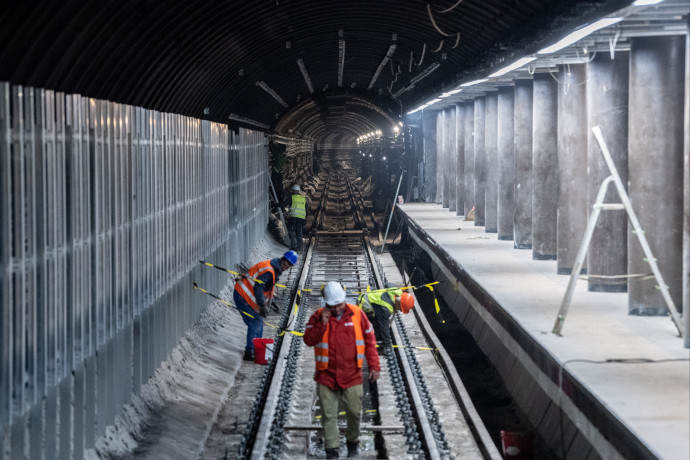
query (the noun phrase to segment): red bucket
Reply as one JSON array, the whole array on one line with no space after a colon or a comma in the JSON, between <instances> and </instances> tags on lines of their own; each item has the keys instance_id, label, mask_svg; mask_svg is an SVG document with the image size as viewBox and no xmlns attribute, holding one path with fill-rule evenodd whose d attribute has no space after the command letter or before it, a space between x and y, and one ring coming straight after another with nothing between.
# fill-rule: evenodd
<instances>
[{"instance_id":1,"label":"red bucket","mask_svg":"<svg viewBox=\"0 0 690 460\"><path fill-rule=\"evenodd\" d=\"M502 445L504 458L507 460L531 460L533 457L533 436L528 433L502 431L501 432Z\"/></svg>"},{"instance_id":2,"label":"red bucket","mask_svg":"<svg viewBox=\"0 0 690 460\"><path fill-rule=\"evenodd\" d=\"M271 360L273 356L274 345L274 339L258 338L254 338L253 342L255 350L255 356L254 361L258 364L267 364Z\"/></svg>"}]
</instances>

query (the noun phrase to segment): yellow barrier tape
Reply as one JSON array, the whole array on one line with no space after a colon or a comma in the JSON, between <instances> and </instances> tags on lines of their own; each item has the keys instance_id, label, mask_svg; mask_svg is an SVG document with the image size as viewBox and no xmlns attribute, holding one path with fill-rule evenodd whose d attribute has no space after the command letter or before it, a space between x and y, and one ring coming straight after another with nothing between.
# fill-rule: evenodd
<instances>
[{"instance_id":1,"label":"yellow barrier tape","mask_svg":"<svg viewBox=\"0 0 690 460\"><path fill-rule=\"evenodd\" d=\"M433 290L432 286L440 283L439 281L435 281L430 283L416 286L409 286L395 287L379 289L375 290L371 290L369 286L367 286L367 291L350 291L354 294L373 293L384 292L395 290L406 290L411 289L415 290L426 287Z\"/></svg>"},{"instance_id":2,"label":"yellow barrier tape","mask_svg":"<svg viewBox=\"0 0 690 460\"><path fill-rule=\"evenodd\" d=\"M200 260L199 262L204 265L213 268L220 270L239 277L245 279L250 279L261 284L265 284L262 280L251 278L249 278L246 274L242 274L210 263ZM282 284L274 283L275 286L283 288L287 288L287 286Z\"/></svg>"},{"instance_id":3,"label":"yellow barrier tape","mask_svg":"<svg viewBox=\"0 0 690 460\"><path fill-rule=\"evenodd\" d=\"M440 313L440 307L435 292L433 288L434 287L428 286L431 291L433 294L434 298L435 310L437 315L439 315ZM441 322L445 324L445 320L441 314L441 321Z\"/></svg>"},{"instance_id":4,"label":"yellow barrier tape","mask_svg":"<svg viewBox=\"0 0 690 460\"><path fill-rule=\"evenodd\" d=\"M216 295L209 292L202 288L195 282L193 282L194 289L199 290L204 293L218 300L225 305L235 309L240 313L245 315L251 318L260 320L263 324L278 330L280 331L280 336L284 335L285 332L292 334L296 336L301 337L305 333L297 331L284 329L278 326L273 324L258 316L254 316L248 313L238 309L235 305Z\"/></svg>"}]
</instances>

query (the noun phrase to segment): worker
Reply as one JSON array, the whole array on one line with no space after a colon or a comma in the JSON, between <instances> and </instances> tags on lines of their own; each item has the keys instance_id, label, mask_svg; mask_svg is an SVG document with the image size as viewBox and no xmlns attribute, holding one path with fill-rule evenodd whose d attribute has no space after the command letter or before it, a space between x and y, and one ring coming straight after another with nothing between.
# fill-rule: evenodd
<instances>
[{"instance_id":1,"label":"worker","mask_svg":"<svg viewBox=\"0 0 690 460\"><path fill-rule=\"evenodd\" d=\"M307 213L306 198L300 194L300 185L295 183L292 187L292 193L289 199L282 205L289 206L289 217L287 225L288 235L290 239L290 249L298 251L302 250L303 227L306 221Z\"/></svg>"},{"instance_id":2,"label":"worker","mask_svg":"<svg viewBox=\"0 0 690 460\"><path fill-rule=\"evenodd\" d=\"M253 266L246 275L237 280L234 287L233 298L238 311L243 312L241 316L248 327L246 345L243 359L247 361L254 361L254 346L253 339L262 337L263 331L263 321L259 316L268 317L268 308L271 304L274 293L274 287L282 273L292 267L299 260L296 251L289 250L282 256L260 262Z\"/></svg>"},{"instance_id":3,"label":"worker","mask_svg":"<svg viewBox=\"0 0 690 460\"><path fill-rule=\"evenodd\" d=\"M379 290L363 293L359 296L357 302L360 307L372 321L379 346L379 353L386 356L392 345L390 326L396 312L401 311L406 315L414 306L414 298L411 294L393 286L387 283L385 290Z\"/></svg>"},{"instance_id":4,"label":"worker","mask_svg":"<svg viewBox=\"0 0 690 460\"><path fill-rule=\"evenodd\" d=\"M338 458L339 446L339 432L337 423L339 404L341 398L345 408L347 422L346 437L348 457L356 457L358 452L363 389L362 385L364 360L366 356L369 378L373 383L378 379L380 370L373 327L366 316L359 307L346 303L346 296L344 288L339 282L329 281L321 290L325 306L319 309L311 316L305 329L304 339L305 345L315 347L316 370L314 379L317 383L317 391L322 412L322 424L327 458Z\"/></svg>"}]
</instances>

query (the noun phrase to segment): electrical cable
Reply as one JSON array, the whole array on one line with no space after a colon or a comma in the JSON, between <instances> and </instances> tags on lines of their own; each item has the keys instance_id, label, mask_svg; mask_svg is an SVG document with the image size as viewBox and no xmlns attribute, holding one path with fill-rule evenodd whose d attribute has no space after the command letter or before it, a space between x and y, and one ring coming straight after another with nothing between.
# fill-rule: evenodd
<instances>
[{"instance_id":1,"label":"electrical cable","mask_svg":"<svg viewBox=\"0 0 690 460\"><path fill-rule=\"evenodd\" d=\"M436 23L433 17L430 4L428 2L427 4L427 9L429 18L432 25L441 35L446 36L452 36L453 34L446 33L441 30Z\"/></svg>"}]
</instances>

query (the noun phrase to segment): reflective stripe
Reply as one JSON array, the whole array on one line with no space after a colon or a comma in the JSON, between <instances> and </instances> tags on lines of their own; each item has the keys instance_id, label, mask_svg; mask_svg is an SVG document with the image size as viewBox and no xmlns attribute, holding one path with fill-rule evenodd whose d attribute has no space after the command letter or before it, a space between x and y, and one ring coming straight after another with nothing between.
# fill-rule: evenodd
<instances>
[{"instance_id":1,"label":"reflective stripe","mask_svg":"<svg viewBox=\"0 0 690 460\"><path fill-rule=\"evenodd\" d=\"M365 334L368 334L374 332L373 326L370 327L370 328L365 331Z\"/></svg>"},{"instance_id":2,"label":"reflective stripe","mask_svg":"<svg viewBox=\"0 0 690 460\"><path fill-rule=\"evenodd\" d=\"M256 303L256 299L253 293L253 290L249 289L244 283L236 283L238 284L240 289L252 300L255 305ZM243 298L244 296L246 300L246 298L244 295ZM253 287L253 282L252 285Z\"/></svg>"},{"instance_id":3,"label":"reflective stripe","mask_svg":"<svg viewBox=\"0 0 690 460\"><path fill-rule=\"evenodd\" d=\"M276 278L275 271L271 265L270 260L266 260L258 263L251 268L246 278L242 278L235 283L235 288L249 305L257 312L259 312L260 308L254 295L253 290L256 284L255 278L267 272L273 273L273 282L277 282ZM264 291L268 297L271 297L273 293L273 286L270 290L264 289Z\"/></svg>"},{"instance_id":4,"label":"reflective stripe","mask_svg":"<svg viewBox=\"0 0 690 460\"><path fill-rule=\"evenodd\" d=\"M385 292L375 292L364 294L368 304L374 304L382 306L387 308L392 315L394 312L394 302L391 296L388 292L384 291ZM395 290L391 292L395 294Z\"/></svg>"},{"instance_id":5,"label":"reflective stripe","mask_svg":"<svg viewBox=\"0 0 690 460\"><path fill-rule=\"evenodd\" d=\"M362 315L362 311L359 307L349 304L345 304L351 309L353 318L352 322L345 323L346 326L353 326L355 333L355 341L357 366L360 370L363 366L363 362L365 357L365 341L363 336L361 327ZM316 371L328 369L329 337L330 324L328 324L320 342L314 347L316 366ZM319 321L324 308L320 308L315 314ZM370 326L367 333L373 332L373 326Z\"/></svg>"}]
</instances>

